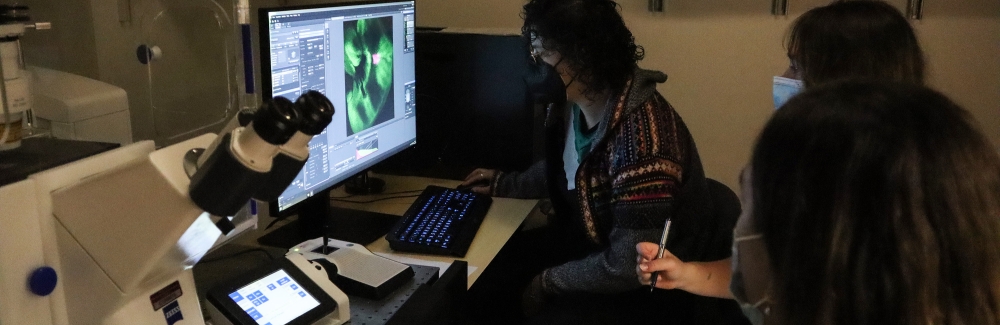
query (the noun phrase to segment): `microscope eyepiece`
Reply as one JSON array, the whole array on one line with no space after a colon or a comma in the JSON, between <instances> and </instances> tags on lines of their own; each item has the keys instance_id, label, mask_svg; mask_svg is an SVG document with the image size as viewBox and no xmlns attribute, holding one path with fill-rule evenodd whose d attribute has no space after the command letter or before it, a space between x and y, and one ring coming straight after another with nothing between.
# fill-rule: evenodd
<instances>
[{"instance_id":1,"label":"microscope eyepiece","mask_svg":"<svg viewBox=\"0 0 1000 325\"><path fill-rule=\"evenodd\" d=\"M335 110L334 106L327 97L316 91L308 91L300 96L295 102L296 108L302 113L302 121L299 130L305 134L312 136L319 134L327 127L332 120Z\"/></svg>"},{"instance_id":2,"label":"microscope eyepiece","mask_svg":"<svg viewBox=\"0 0 1000 325\"><path fill-rule=\"evenodd\" d=\"M302 118L295 106L290 100L282 97L274 97L262 105L255 115L252 125L253 129L262 139L271 144L277 145L281 145L287 142L298 130L302 122Z\"/></svg>"}]
</instances>

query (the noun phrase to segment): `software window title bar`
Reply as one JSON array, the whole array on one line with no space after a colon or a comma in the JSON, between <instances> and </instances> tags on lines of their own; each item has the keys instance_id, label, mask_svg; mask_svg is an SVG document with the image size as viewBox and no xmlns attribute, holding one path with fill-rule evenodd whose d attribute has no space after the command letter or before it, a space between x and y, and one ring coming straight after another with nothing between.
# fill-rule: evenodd
<instances>
[{"instance_id":1,"label":"software window title bar","mask_svg":"<svg viewBox=\"0 0 1000 325\"><path fill-rule=\"evenodd\" d=\"M362 16L376 14L385 14L391 12L412 13L415 6L411 3L409 4L390 5L371 7L351 7L337 8L336 10L324 9L304 9L297 13L274 15L270 17L270 23L286 23L299 21L331 18L330 16L331 12L336 12L336 16L343 17Z\"/></svg>"}]
</instances>

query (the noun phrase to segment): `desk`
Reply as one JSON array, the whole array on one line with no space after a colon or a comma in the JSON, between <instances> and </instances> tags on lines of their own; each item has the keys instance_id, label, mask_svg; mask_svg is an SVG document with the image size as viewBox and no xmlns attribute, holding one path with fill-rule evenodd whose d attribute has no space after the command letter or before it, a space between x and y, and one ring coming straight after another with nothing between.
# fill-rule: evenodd
<instances>
[{"instance_id":1,"label":"desk","mask_svg":"<svg viewBox=\"0 0 1000 325\"><path fill-rule=\"evenodd\" d=\"M519 229L529 215L535 210L538 200L529 200L502 198L493 198L493 202L464 258L448 256L417 254L393 251L383 236L365 247L376 253L386 253L406 257L449 264L457 259L466 261L470 268L476 268L468 277L468 284L470 288L513 234ZM394 196L413 195L412 197L398 198L369 203L352 203L341 200L333 201L331 205L340 208L368 211L400 216L407 210L420 192L429 185L434 185L454 188L461 181L410 176L374 175L386 181L386 194L363 196L351 196L345 200L358 201L366 201ZM248 246L261 247L257 242L258 238L293 221L294 217L279 222L270 229L264 229L273 219L265 214L269 207L264 206L259 209L262 213L258 223L258 229L242 235L234 241ZM344 198L348 196L341 187L332 191L331 196Z\"/></svg>"},{"instance_id":2,"label":"desk","mask_svg":"<svg viewBox=\"0 0 1000 325\"><path fill-rule=\"evenodd\" d=\"M500 250L536 207L539 201L503 198L494 198L490 209L482 223L476 236L464 258L458 258L446 256L405 253L392 250L384 237L366 246L371 251L377 253L386 253L419 259L448 263L457 259L466 261L470 267L477 267L469 276L467 286L471 287ZM375 175L386 181L386 193L423 190L427 185L434 185L453 188L461 183L460 181L409 176ZM333 205L337 207L376 212L402 216L416 198L410 197L367 203L354 203L334 201ZM384 197L393 196L391 193L386 195L354 196L349 199L362 201ZM333 191L332 196L337 197L348 196L341 188Z\"/></svg>"},{"instance_id":3,"label":"desk","mask_svg":"<svg viewBox=\"0 0 1000 325\"><path fill-rule=\"evenodd\" d=\"M467 288L470 288L514 233L534 210L539 201L501 198L495 198L490 209L485 217L473 242L464 258L406 253L391 250L384 237L366 246L370 251L450 264L457 259L466 261L470 267L476 267L475 271L468 275ZM204 291L214 283L267 262L263 254L245 254L242 258L216 263L200 263L194 270L200 298L204 296ZM386 194L366 196L351 196L349 200L364 201L408 194L417 194L429 185L456 187L460 181L407 176L376 175L386 181ZM258 221L258 229L246 232L225 247L222 247L212 255L225 256L232 256L234 252L246 251L253 248L259 248L273 256L282 256L286 250L269 247L262 247L256 242L259 237L291 222L293 218L279 222L269 230L264 227L274 219L267 216L267 206L260 208L263 212ZM403 215L415 199L415 196L368 203L355 203L334 201L333 206L396 215ZM331 192L331 197L343 197L348 196L341 188ZM379 303L371 302L368 310L376 309ZM352 317L358 317L357 313L352 309ZM357 300L361 307L365 301ZM392 194L405 191L415 191L406 193Z\"/></svg>"}]
</instances>

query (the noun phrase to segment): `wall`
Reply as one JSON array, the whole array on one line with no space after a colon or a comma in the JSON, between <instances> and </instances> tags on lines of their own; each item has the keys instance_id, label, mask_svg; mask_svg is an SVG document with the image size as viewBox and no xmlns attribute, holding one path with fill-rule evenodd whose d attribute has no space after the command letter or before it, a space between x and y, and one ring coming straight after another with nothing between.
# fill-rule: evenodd
<instances>
[{"instance_id":1,"label":"wall","mask_svg":"<svg viewBox=\"0 0 1000 325\"><path fill-rule=\"evenodd\" d=\"M625 20L648 55L640 66L665 71L671 78L658 88L680 112L696 138L708 175L734 187L738 173L747 160L756 135L773 111L771 99L771 77L782 72L787 65L782 39L791 21L809 8L823 4L827 0L789 0L789 17L770 16L770 0L666 0L666 13L648 13L645 0L620 0ZM135 140L150 139L170 130L158 130L154 124L148 73L135 60L135 46L144 40L141 22L170 0L65 0L56 5L50 0L25 0L37 18L54 22L54 30L29 33L25 38L27 62L80 74L125 88L129 94ZM963 1L925 1L924 19L913 23L924 47L929 63L929 82L972 112L992 142L1000 144L1000 25L1000 0L967 0ZM524 0L417 0L419 26L520 29L520 12ZM137 25L126 26L118 22L117 6L120 1L131 1ZM328 0L251 0L253 7L285 4L310 4ZM191 42L187 53L202 53L217 49L219 45ZM167 20L167 27L185 25L185 19ZM189 2L217 2L226 5L230 0L183 0ZM902 8L907 0L891 0L897 7ZM197 35L178 35L178 39L185 37L197 39ZM202 101L190 100L195 109Z\"/></svg>"},{"instance_id":2,"label":"wall","mask_svg":"<svg viewBox=\"0 0 1000 325\"><path fill-rule=\"evenodd\" d=\"M694 135L708 176L720 180L735 189L739 172L748 159L757 134L774 110L771 97L771 77L783 72L788 64L781 41L793 19L810 8L827 2L823 0L789 0L789 16L780 18L770 15L771 0L666 0L666 13L648 13L645 0L619 0L625 20L639 43L646 49L646 59L640 62L641 67L665 71L670 79L658 89L678 110ZM1000 2L993 0L970 0L961 2L925 1L923 20L913 22L929 62L929 83L969 110L995 145L1000 143ZM521 0L418 0L418 21L419 26L441 26L470 28L519 28ZM898 8L904 8L906 0L892 0Z\"/></svg>"}]
</instances>

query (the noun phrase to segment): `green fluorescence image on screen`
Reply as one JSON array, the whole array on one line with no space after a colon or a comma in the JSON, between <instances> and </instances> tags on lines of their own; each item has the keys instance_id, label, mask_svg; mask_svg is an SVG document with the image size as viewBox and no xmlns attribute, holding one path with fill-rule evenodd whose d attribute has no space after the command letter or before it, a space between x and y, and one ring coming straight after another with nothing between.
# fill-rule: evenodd
<instances>
[{"instance_id":1,"label":"green fluorescence image on screen","mask_svg":"<svg viewBox=\"0 0 1000 325\"><path fill-rule=\"evenodd\" d=\"M347 135L358 133L394 118L393 55L392 17L381 17L344 22L345 76L347 111Z\"/></svg>"}]
</instances>

